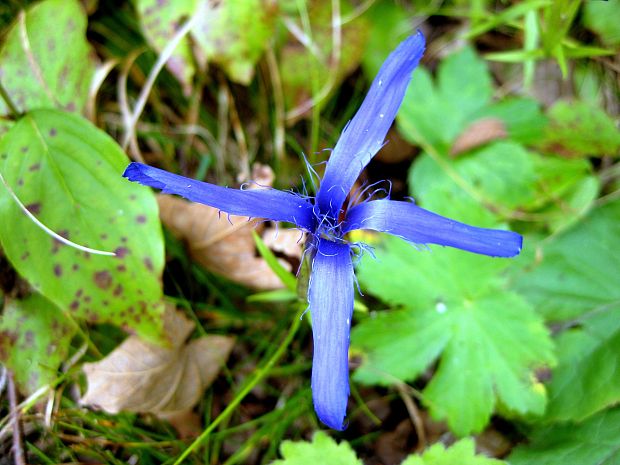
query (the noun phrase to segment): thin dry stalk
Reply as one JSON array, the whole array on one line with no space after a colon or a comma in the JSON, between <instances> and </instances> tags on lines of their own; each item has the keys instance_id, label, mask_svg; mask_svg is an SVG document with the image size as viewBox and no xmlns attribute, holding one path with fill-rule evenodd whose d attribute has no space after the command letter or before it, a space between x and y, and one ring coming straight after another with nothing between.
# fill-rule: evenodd
<instances>
[{"instance_id":1,"label":"thin dry stalk","mask_svg":"<svg viewBox=\"0 0 620 465\"><path fill-rule=\"evenodd\" d=\"M26 465L23 447L20 419L20 412L17 399L17 392L13 376L9 371L7 387L10 411L11 421L13 433L12 438L12 447L15 465Z\"/></svg>"},{"instance_id":2,"label":"thin dry stalk","mask_svg":"<svg viewBox=\"0 0 620 465\"><path fill-rule=\"evenodd\" d=\"M406 388L402 383L398 383L396 386L398 392L405 405L415 430L418 438L418 442L416 446L416 452L422 452L426 447L427 440L423 422L418 409L415 403L408 393Z\"/></svg>"}]
</instances>

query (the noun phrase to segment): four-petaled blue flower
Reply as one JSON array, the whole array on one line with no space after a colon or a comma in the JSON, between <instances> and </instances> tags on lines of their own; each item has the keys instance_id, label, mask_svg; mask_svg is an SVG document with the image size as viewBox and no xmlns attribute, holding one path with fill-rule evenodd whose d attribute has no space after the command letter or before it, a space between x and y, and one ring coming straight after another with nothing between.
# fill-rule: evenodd
<instances>
[{"instance_id":1,"label":"four-petaled blue flower","mask_svg":"<svg viewBox=\"0 0 620 465\"><path fill-rule=\"evenodd\" d=\"M417 206L412 202L385 199L364 201L344 210L343 205L359 174L379 150L401 104L412 73L422 56L425 46L424 36L419 31L401 43L383 64L358 112L345 128L333 151L325 169L325 173L314 201L291 193L272 189L237 190L201 182L138 163L131 163L123 174L128 179L214 207L230 214L288 222L309 233L307 251L312 260L308 294L309 308L311 312L314 347L312 375L312 389L314 406L320 420L333 429L343 430L349 392L348 369L349 336L354 299L354 274L351 246L344 237L350 230L365 229L389 233L415 244L438 244L496 257L511 257L520 253L522 236L509 231L478 228L445 218Z\"/></svg>"}]
</instances>

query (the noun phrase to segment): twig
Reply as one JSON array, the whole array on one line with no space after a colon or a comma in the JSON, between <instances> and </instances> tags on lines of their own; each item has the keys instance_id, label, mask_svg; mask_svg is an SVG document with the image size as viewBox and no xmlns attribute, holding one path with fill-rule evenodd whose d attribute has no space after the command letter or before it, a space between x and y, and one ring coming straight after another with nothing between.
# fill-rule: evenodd
<instances>
[{"instance_id":1,"label":"twig","mask_svg":"<svg viewBox=\"0 0 620 465\"><path fill-rule=\"evenodd\" d=\"M134 62L144 50L141 48L134 51L128 56L124 62L120 72L117 84L118 101L125 131L125 135L128 139L131 157L138 162L145 163L140 151L137 142L135 132L135 124L132 129L132 114L127 95L127 81L130 70ZM123 144L124 151L127 147Z\"/></svg>"},{"instance_id":2,"label":"twig","mask_svg":"<svg viewBox=\"0 0 620 465\"><path fill-rule=\"evenodd\" d=\"M132 138L135 138L135 126L146 104L149 95L157 77L182 39L189 33L203 13L202 8L198 8L192 17L184 23L182 27L178 30L161 52L155 64L151 70L137 100L129 119L122 145L123 149L127 148Z\"/></svg>"},{"instance_id":3,"label":"twig","mask_svg":"<svg viewBox=\"0 0 620 465\"><path fill-rule=\"evenodd\" d=\"M295 36L298 40L312 52L316 56L318 60L323 62L331 69L327 79L323 86L320 88L313 89L313 94L311 98L301 103L296 107L286 113L286 119L287 123L291 123L295 121L308 111L317 107L332 91L337 79L337 71L340 67L342 35L341 26L342 25L340 12L339 3L334 0L332 3L332 53L327 63L322 53L315 53L312 46L316 47L311 35L312 32L309 18L306 11L299 5L301 19L304 30L303 36ZM312 117L318 116L318 109ZM316 138L318 138L318 133L316 133Z\"/></svg>"},{"instance_id":4,"label":"twig","mask_svg":"<svg viewBox=\"0 0 620 465\"><path fill-rule=\"evenodd\" d=\"M13 432L12 439L12 448L14 456L14 461L15 465L26 465L23 448L21 430L19 419L19 409L17 403L17 394L12 372L8 374L8 386L7 386L11 420Z\"/></svg>"},{"instance_id":5,"label":"twig","mask_svg":"<svg viewBox=\"0 0 620 465\"><path fill-rule=\"evenodd\" d=\"M423 423L416 405L409 395L403 383L398 383L396 386L398 392L405 405L410 417L418 438L418 442L416 446L416 452L422 452L426 447L426 435Z\"/></svg>"},{"instance_id":6,"label":"twig","mask_svg":"<svg viewBox=\"0 0 620 465\"><path fill-rule=\"evenodd\" d=\"M110 72L118 63L117 59L107 61L97 68L89 87L88 94L88 98L86 103L85 114L90 121L94 123L96 122L96 103L98 91Z\"/></svg>"}]
</instances>

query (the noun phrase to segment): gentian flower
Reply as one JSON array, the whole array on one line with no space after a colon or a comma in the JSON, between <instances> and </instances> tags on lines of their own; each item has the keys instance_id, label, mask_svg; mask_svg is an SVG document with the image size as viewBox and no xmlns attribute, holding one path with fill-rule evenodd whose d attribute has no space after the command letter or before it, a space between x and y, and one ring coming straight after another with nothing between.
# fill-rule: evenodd
<instances>
[{"instance_id":1,"label":"gentian flower","mask_svg":"<svg viewBox=\"0 0 620 465\"><path fill-rule=\"evenodd\" d=\"M315 410L321 422L334 429L343 430L349 392L348 369L349 336L354 299L354 280L353 251L345 236L348 232L359 229L378 231L398 236L414 244L437 244L495 257L511 257L520 253L522 237L510 231L477 228L441 216L421 208L409 201L394 201L387 198L376 200L367 199L356 204L355 196L348 202L354 204L343 209L343 205L360 173L379 150L403 100L412 73L422 56L425 46L424 36L419 31L405 40L391 53L382 66L359 110L343 131L327 163L322 181L314 199L275 189L238 190L197 181L139 163L131 163L123 175L130 180L210 206L232 215L253 217L291 223L308 234L306 249L311 265L308 293L309 308L311 313L314 348L311 386Z\"/></svg>"}]
</instances>

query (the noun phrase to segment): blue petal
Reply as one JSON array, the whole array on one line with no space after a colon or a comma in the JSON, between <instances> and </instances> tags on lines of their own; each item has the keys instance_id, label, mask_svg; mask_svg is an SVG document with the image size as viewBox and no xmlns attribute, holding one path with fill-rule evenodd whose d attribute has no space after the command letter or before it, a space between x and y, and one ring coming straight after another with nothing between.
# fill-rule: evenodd
<instances>
[{"instance_id":1,"label":"blue petal","mask_svg":"<svg viewBox=\"0 0 620 465\"><path fill-rule=\"evenodd\" d=\"M309 303L312 321L314 348L312 375L312 388L314 407L321 422L336 430L343 430L349 390L348 354L350 329L354 298L353 269L349 245L330 241L326 239L319 239L317 252L313 260L309 289Z\"/></svg>"},{"instance_id":2,"label":"blue petal","mask_svg":"<svg viewBox=\"0 0 620 465\"><path fill-rule=\"evenodd\" d=\"M329 213L332 217L337 218L341 207L359 174L384 144L385 137L395 117L403 99L412 73L421 58L425 48L425 39L420 31L401 43L389 56L383 64L359 110L344 130L331 155L317 197L317 202L322 213Z\"/></svg>"},{"instance_id":3,"label":"blue petal","mask_svg":"<svg viewBox=\"0 0 620 465\"><path fill-rule=\"evenodd\" d=\"M522 243L522 237L518 234L510 231L473 227L441 216L419 207L410 202L383 200L377 200L357 205L348 211L346 221L343 227L344 232L359 229L369 229L388 233L401 237L406 240L418 244L436 244L453 247L480 254L498 257L511 257L520 254Z\"/></svg>"},{"instance_id":4,"label":"blue petal","mask_svg":"<svg viewBox=\"0 0 620 465\"><path fill-rule=\"evenodd\" d=\"M144 185L160 189L165 193L177 194L189 200L211 206L229 214L243 216L290 222L303 229L312 230L314 220L312 204L300 197L290 193L273 189L258 189L246 190L232 189L198 181L146 165L134 162L129 165L123 174L126 178Z\"/></svg>"}]
</instances>

